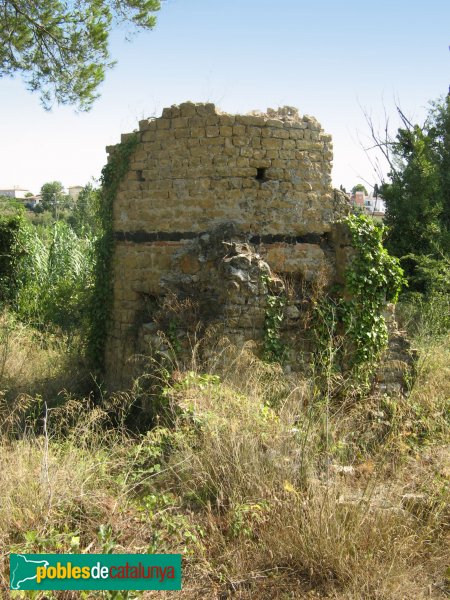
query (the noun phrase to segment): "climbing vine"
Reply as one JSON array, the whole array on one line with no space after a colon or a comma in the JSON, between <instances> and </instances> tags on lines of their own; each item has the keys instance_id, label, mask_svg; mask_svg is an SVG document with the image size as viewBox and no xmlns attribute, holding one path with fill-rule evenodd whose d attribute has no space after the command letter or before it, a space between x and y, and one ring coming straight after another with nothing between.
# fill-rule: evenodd
<instances>
[{"instance_id":1,"label":"climbing vine","mask_svg":"<svg viewBox=\"0 0 450 600\"><path fill-rule=\"evenodd\" d=\"M281 330L284 317L284 309L286 302L285 294L279 294L268 294L266 300L267 302L265 314L264 333L264 344L263 359L269 362L283 362L286 355L286 348L281 338ZM269 288L270 282L268 276L262 276L262 282Z\"/></svg>"},{"instance_id":2,"label":"climbing vine","mask_svg":"<svg viewBox=\"0 0 450 600\"><path fill-rule=\"evenodd\" d=\"M101 179L101 189L100 200L98 208L101 233L97 239L95 251L96 258L94 287L91 299L88 341L88 355L94 367L100 370L104 367L104 355L108 320L111 313L113 292L112 285L112 259L114 248L113 219L113 205L120 184L129 169L130 158L139 140L139 135L136 133L131 135L123 142L117 146L109 161L102 170Z\"/></svg>"},{"instance_id":3,"label":"climbing vine","mask_svg":"<svg viewBox=\"0 0 450 600\"><path fill-rule=\"evenodd\" d=\"M387 326L382 313L386 302L396 302L402 285L406 283L398 259L390 255L383 246L383 235L385 228L364 215L350 215L343 220L349 230L355 254L345 274L346 292L343 297L328 297L316 302L316 333L322 345L330 343L330 334L340 333L343 341L342 352L350 367L358 367L364 364L375 362L387 345L388 337Z\"/></svg>"}]
</instances>

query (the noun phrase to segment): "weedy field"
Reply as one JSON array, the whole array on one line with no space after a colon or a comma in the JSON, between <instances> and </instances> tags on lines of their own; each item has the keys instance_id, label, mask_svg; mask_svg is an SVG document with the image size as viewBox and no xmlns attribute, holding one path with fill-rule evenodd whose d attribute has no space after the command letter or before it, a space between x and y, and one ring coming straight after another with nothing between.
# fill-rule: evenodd
<instances>
[{"instance_id":1,"label":"weedy field","mask_svg":"<svg viewBox=\"0 0 450 600\"><path fill-rule=\"evenodd\" d=\"M75 342L19 324L5 311L0 322L1 349L0 366L1 411L0 418L0 580L4 598L143 598L180 596L180 592L9 592L9 552L64 552L132 553L181 552L183 556L183 598L256 598L267 599L312 598L393 600L449 597L449 458L450 336L433 332L434 313L430 310L421 320L404 306L403 321L415 326L414 341L419 353L418 372L407 397L390 397L373 392L352 393L351 381L346 383L347 395L333 393L343 383L335 373L323 387L323 377L284 374L280 366L259 361L248 348L238 351L222 341L209 365L159 369L158 385L148 386L144 375L130 391L110 395L98 387L95 394L82 395L93 383ZM141 406L154 407L143 413Z\"/></svg>"}]
</instances>

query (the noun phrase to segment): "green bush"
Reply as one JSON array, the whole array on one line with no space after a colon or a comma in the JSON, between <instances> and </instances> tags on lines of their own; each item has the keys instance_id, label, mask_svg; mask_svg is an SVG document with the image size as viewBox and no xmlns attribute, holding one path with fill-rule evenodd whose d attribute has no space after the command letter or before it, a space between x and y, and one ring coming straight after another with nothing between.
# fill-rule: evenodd
<instances>
[{"instance_id":1,"label":"green bush","mask_svg":"<svg viewBox=\"0 0 450 600\"><path fill-rule=\"evenodd\" d=\"M13 301L17 293L19 282L17 273L21 260L25 253L25 249L22 242L21 235L25 228L25 222L23 217L19 215L13 216L4 216L0 217L0 302L4 303Z\"/></svg>"},{"instance_id":2,"label":"green bush","mask_svg":"<svg viewBox=\"0 0 450 600\"><path fill-rule=\"evenodd\" d=\"M94 259L92 241L85 238L78 238L71 228L62 220L53 224L49 240L46 244L32 227L25 227L22 233L22 239L27 251L21 260L18 275L20 285L15 304L15 308L20 318L36 325L56 325L69 332L81 326L85 315L88 297L92 287L92 272Z\"/></svg>"},{"instance_id":3,"label":"green bush","mask_svg":"<svg viewBox=\"0 0 450 600\"><path fill-rule=\"evenodd\" d=\"M86 238L79 238L65 222L59 221L48 227L34 227L21 214L10 217L0 217L0 301L4 306L8 305L21 320L42 327L57 326L68 332L73 332L83 325L92 288L94 256L92 239Z\"/></svg>"}]
</instances>

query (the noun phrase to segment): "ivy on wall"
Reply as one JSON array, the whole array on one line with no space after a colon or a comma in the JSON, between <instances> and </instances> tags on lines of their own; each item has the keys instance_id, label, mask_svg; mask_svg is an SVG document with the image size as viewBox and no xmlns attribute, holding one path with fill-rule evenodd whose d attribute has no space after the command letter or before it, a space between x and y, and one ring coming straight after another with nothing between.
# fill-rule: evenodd
<instances>
[{"instance_id":1,"label":"ivy on wall","mask_svg":"<svg viewBox=\"0 0 450 600\"><path fill-rule=\"evenodd\" d=\"M99 215L101 226L101 233L96 242L95 255L96 253L95 280L89 313L90 317L87 352L94 368L98 370L103 370L108 321L111 313L113 297L112 262L114 247L113 218L113 205L121 182L129 170L130 158L139 141L139 133L129 135L121 144L117 145L108 162L102 170L101 179L101 194L99 206Z\"/></svg>"},{"instance_id":2,"label":"ivy on wall","mask_svg":"<svg viewBox=\"0 0 450 600\"><path fill-rule=\"evenodd\" d=\"M355 253L345 273L346 293L322 299L316 302L316 335L321 349L330 343L330 336L340 333L342 342L341 357L351 369L375 363L387 345L388 337L387 325L382 313L386 302L395 302L402 287L406 282L398 259L390 255L383 246L384 226L375 222L366 215L352 215L347 216L343 221L348 227Z\"/></svg>"},{"instance_id":3,"label":"ivy on wall","mask_svg":"<svg viewBox=\"0 0 450 600\"><path fill-rule=\"evenodd\" d=\"M406 282L403 276L403 271L397 258L390 255L383 245L383 234L386 227L377 224L367 216L361 215L351 215L344 220L350 231L353 246L356 251L355 256L346 272L346 282L351 299L344 302L343 320L346 330L356 345L355 362L368 361L372 358L376 358L387 345L387 328L385 320L381 313L386 302L396 302L401 288Z\"/></svg>"},{"instance_id":4,"label":"ivy on wall","mask_svg":"<svg viewBox=\"0 0 450 600\"><path fill-rule=\"evenodd\" d=\"M263 275L261 279L263 284L267 287L268 292L266 298L266 304L264 330L264 334L263 357L266 362L276 362L283 363L286 357L287 349L281 337L281 333L284 317L284 310L286 302L286 297L284 293L270 293L270 277Z\"/></svg>"}]
</instances>

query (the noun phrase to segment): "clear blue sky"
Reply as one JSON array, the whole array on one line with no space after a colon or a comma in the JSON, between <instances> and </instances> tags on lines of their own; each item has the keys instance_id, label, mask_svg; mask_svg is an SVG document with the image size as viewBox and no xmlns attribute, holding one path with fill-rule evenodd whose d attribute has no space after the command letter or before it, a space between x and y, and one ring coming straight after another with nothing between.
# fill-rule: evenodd
<instances>
[{"instance_id":1,"label":"clear blue sky","mask_svg":"<svg viewBox=\"0 0 450 600\"><path fill-rule=\"evenodd\" d=\"M99 99L90 113L76 114L72 108L56 107L48 114L40 107L38 95L27 92L20 78L0 80L0 188L21 185L37 193L44 182L58 179L65 185L85 184L93 177L98 177L106 159L105 146L119 141L120 133L135 130L139 119L160 114L163 108L186 100L214 102L224 110L234 113L288 104L299 108L301 113L315 116L334 140L333 184L350 188L362 178L375 184L375 177L358 140L366 140L367 128L360 106L372 113L375 120L382 120L384 104L395 127L394 99L398 100L406 113L419 120L423 119L428 101L446 93L450 82L450 2L446 0L341 0L322 0L306 2L298 0L167 0L160 12L154 32L141 33L130 43L124 41L124 31L114 31L111 42L111 54L119 63L108 74Z\"/></svg>"}]
</instances>

